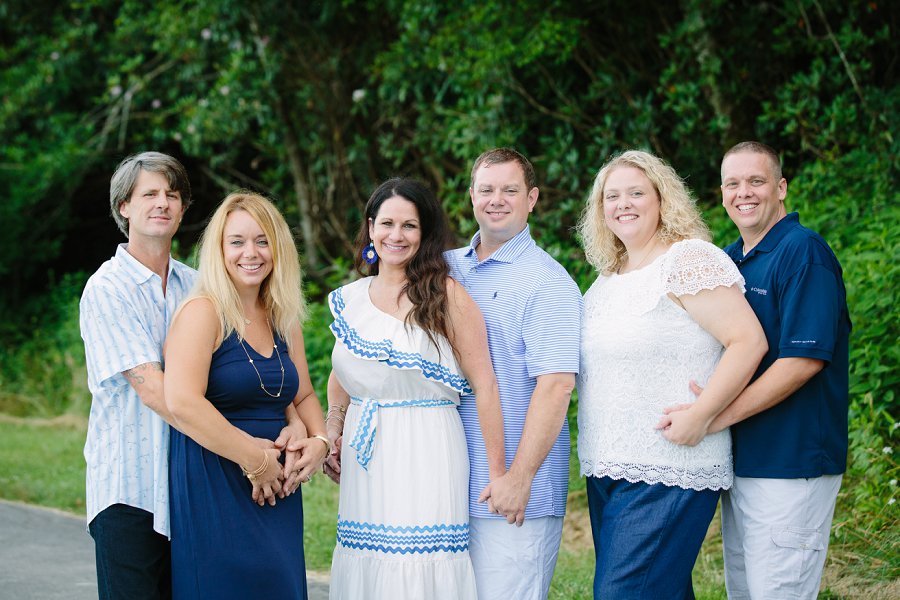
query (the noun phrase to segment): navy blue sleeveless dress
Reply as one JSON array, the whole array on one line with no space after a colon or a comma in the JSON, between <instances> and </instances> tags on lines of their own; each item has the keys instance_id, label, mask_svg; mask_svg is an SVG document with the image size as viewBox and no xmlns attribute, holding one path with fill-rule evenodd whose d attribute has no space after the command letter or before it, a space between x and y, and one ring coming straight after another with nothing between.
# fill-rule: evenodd
<instances>
[{"instance_id":1,"label":"navy blue sleeveless dress","mask_svg":"<svg viewBox=\"0 0 900 600\"><path fill-rule=\"evenodd\" d=\"M302 497L299 491L271 506L259 506L251 500L251 486L237 464L205 449L173 428L170 443L170 497L173 595L174 599L241 599L256 598L307 599L303 535ZM284 370L284 385L279 397L270 397L260 387L260 377L270 393L277 394L281 383L281 371L277 355L262 356L232 333L212 355L206 397L232 424L253 436L274 440L285 425L284 408L295 398L299 385L298 374L282 340L275 337ZM259 371L259 377L249 362L244 347Z\"/></svg>"}]
</instances>

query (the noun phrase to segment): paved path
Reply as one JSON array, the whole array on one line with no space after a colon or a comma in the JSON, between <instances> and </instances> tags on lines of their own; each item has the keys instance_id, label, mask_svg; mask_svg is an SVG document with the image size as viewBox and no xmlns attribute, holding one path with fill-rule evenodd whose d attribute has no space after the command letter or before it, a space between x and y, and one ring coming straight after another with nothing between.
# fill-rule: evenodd
<instances>
[{"instance_id":1,"label":"paved path","mask_svg":"<svg viewBox=\"0 0 900 600\"><path fill-rule=\"evenodd\" d=\"M83 518L59 511L0 500L0 599L35 600L92 600L97 598L97 592L93 542L86 530ZM310 600L326 600L328 596L328 575L309 573L308 578Z\"/></svg>"}]
</instances>

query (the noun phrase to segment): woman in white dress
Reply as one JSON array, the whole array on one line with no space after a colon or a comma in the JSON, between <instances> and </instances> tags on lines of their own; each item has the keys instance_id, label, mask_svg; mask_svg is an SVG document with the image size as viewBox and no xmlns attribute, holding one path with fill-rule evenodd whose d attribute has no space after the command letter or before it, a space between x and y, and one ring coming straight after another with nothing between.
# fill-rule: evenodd
<instances>
[{"instance_id":1,"label":"woman in white dress","mask_svg":"<svg viewBox=\"0 0 900 600\"><path fill-rule=\"evenodd\" d=\"M685 185L668 163L646 152L628 151L610 160L597 175L579 227L588 260L600 273L585 296L579 383L578 450L582 474L586 476L596 559L594 598L693 598L691 572L721 492L732 484L732 463L729 431L706 434L711 421L743 390L767 348L763 331L743 295L743 278L728 256L710 243L707 229ZM664 408L688 403L691 407L664 416ZM704 386L697 397L691 389L694 385Z\"/></svg>"},{"instance_id":2,"label":"woman in white dress","mask_svg":"<svg viewBox=\"0 0 900 600\"><path fill-rule=\"evenodd\" d=\"M327 472L341 483L336 545L331 570L330 599L475 599L475 580L468 551L468 459L465 436L457 409L460 394L474 389L493 479L505 473L502 417L497 386L488 352L486 331L480 311L463 287L450 278L443 253L451 240L446 218L436 197L422 184L409 179L391 179L380 186L368 200L358 242L357 270L369 276L337 289L328 296L335 322L330 327L336 338L328 387L328 433L342 453L331 455Z\"/></svg>"}]
</instances>

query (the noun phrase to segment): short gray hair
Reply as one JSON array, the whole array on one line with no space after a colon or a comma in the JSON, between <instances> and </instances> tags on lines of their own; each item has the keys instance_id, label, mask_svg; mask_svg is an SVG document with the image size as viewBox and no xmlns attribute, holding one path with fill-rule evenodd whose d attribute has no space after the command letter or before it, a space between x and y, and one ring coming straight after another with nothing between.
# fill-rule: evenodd
<instances>
[{"instance_id":1,"label":"short gray hair","mask_svg":"<svg viewBox=\"0 0 900 600\"><path fill-rule=\"evenodd\" d=\"M171 189L180 193L183 209L187 210L191 203L191 190L186 170L182 164L175 158L159 152L145 152L127 157L119 164L110 181L110 207L112 216L121 231L128 237L128 220L122 216L119 210L122 204L129 201L141 171L159 173L165 176Z\"/></svg>"}]
</instances>

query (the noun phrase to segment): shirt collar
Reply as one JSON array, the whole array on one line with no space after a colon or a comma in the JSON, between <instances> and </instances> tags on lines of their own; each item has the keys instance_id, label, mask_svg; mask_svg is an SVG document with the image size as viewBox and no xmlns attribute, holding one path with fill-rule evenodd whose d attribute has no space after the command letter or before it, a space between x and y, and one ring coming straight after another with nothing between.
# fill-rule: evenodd
<instances>
[{"instance_id":1,"label":"shirt collar","mask_svg":"<svg viewBox=\"0 0 900 600\"><path fill-rule=\"evenodd\" d=\"M135 283L139 285L145 283L155 276L159 279L158 275L138 260L127 251L127 243L122 243L118 245L115 256L125 273L132 278ZM178 271L174 269L174 262L169 255L168 266L168 280L171 280L172 276L178 277Z\"/></svg>"},{"instance_id":2,"label":"shirt collar","mask_svg":"<svg viewBox=\"0 0 900 600\"><path fill-rule=\"evenodd\" d=\"M735 246L735 253L738 254L737 258L746 258L757 252L769 252L773 250L788 233L790 230L799 224L799 212L791 212L781 219L768 231L760 242L744 256L742 251L743 245L743 238L739 238Z\"/></svg>"},{"instance_id":3,"label":"shirt collar","mask_svg":"<svg viewBox=\"0 0 900 600\"><path fill-rule=\"evenodd\" d=\"M517 234L506 242L492 254L488 257L483 262L490 260L499 262L512 263L524 252L536 244L530 234L530 228L527 223L521 232ZM477 257L476 249L481 242L480 229L473 237L465 254L468 257Z\"/></svg>"}]
</instances>

